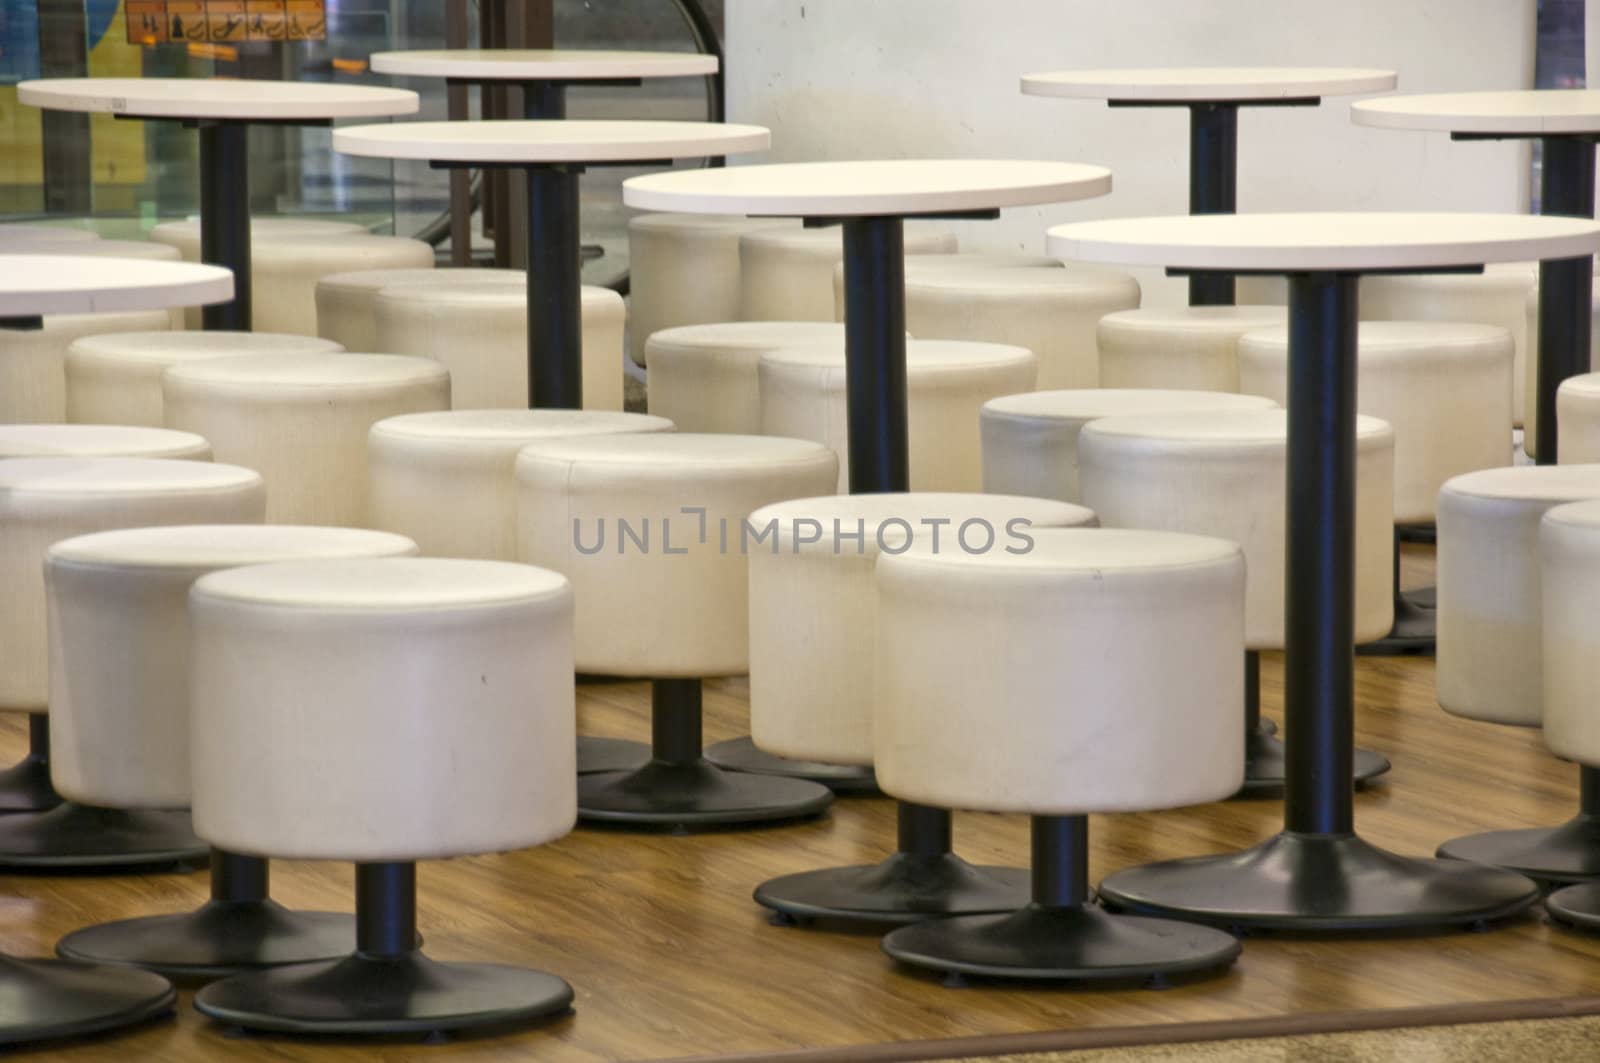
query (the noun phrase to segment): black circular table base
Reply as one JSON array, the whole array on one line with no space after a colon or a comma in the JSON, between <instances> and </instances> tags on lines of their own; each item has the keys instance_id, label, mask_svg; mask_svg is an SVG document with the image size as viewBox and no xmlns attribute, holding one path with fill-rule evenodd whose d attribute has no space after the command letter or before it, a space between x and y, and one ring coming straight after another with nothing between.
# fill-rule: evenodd
<instances>
[{"instance_id":1,"label":"black circular table base","mask_svg":"<svg viewBox=\"0 0 1600 1063\"><path fill-rule=\"evenodd\" d=\"M756 747L749 736L715 744L706 750L705 757L710 763L726 770L807 780L821 784L840 795L862 795L878 793L875 775L871 768L785 758L763 752Z\"/></svg>"},{"instance_id":2,"label":"black circular table base","mask_svg":"<svg viewBox=\"0 0 1600 1063\"><path fill-rule=\"evenodd\" d=\"M578 775L635 771L649 762L652 756L648 744L618 739L579 736L577 743L577 771Z\"/></svg>"},{"instance_id":3,"label":"black circular table base","mask_svg":"<svg viewBox=\"0 0 1600 1063\"><path fill-rule=\"evenodd\" d=\"M124 920L87 927L67 935L57 945L57 953L65 959L146 968L178 981L193 982L285 965L335 959L352 954L357 939L354 918L346 914L291 911L272 901L227 902L212 900L193 912Z\"/></svg>"},{"instance_id":4,"label":"black circular table base","mask_svg":"<svg viewBox=\"0 0 1600 1063\"><path fill-rule=\"evenodd\" d=\"M687 829L753 824L803 818L821 813L833 800L832 792L817 784L802 780L724 771L702 760L687 765L653 759L638 771L580 775L578 782L578 816L584 822L648 828Z\"/></svg>"},{"instance_id":5,"label":"black circular table base","mask_svg":"<svg viewBox=\"0 0 1600 1063\"><path fill-rule=\"evenodd\" d=\"M573 991L567 982L551 974L507 966L437 962L415 952L391 958L355 953L337 961L293 966L240 975L209 984L195 995L195 1008L210 1019L246 1029L299 1034L354 1035L427 1034L476 1028L509 1027L567 1011L573 1002Z\"/></svg>"},{"instance_id":6,"label":"black circular table base","mask_svg":"<svg viewBox=\"0 0 1600 1063\"><path fill-rule=\"evenodd\" d=\"M167 980L151 972L101 966L87 966L54 960L33 961L0 956L0 991L5 999L4 1015L0 1019L0 1044L19 1044L83 1036L132 1025L170 1013L175 1001L175 991Z\"/></svg>"},{"instance_id":7,"label":"black circular table base","mask_svg":"<svg viewBox=\"0 0 1600 1063\"><path fill-rule=\"evenodd\" d=\"M1241 944L1231 935L1217 929L1165 919L1110 914L1094 906L1052 907L1033 905L1015 912L932 920L894 930L882 942L883 951L901 963L955 974L981 977L1071 981L1138 979L1155 979L1226 967L1239 956Z\"/></svg>"},{"instance_id":8,"label":"black circular table base","mask_svg":"<svg viewBox=\"0 0 1600 1063\"><path fill-rule=\"evenodd\" d=\"M0 814L6 814L47 811L60 805L64 799L54 789L51 782L48 761L34 756L28 756L12 767L0 773Z\"/></svg>"},{"instance_id":9,"label":"black circular table base","mask_svg":"<svg viewBox=\"0 0 1600 1063\"><path fill-rule=\"evenodd\" d=\"M1509 869L1544 883L1572 883L1600 879L1600 820L1579 816L1556 828L1508 830L1481 833L1446 841L1437 851L1437 856Z\"/></svg>"},{"instance_id":10,"label":"black circular table base","mask_svg":"<svg viewBox=\"0 0 1600 1063\"><path fill-rule=\"evenodd\" d=\"M1029 904L1031 878L1027 870L969 864L952 853L918 854L901 852L878 864L822 869L779 877L761 884L754 892L756 902L791 920L829 920L875 927L898 927L937 917L1013 912Z\"/></svg>"},{"instance_id":11,"label":"black circular table base","mask_svg":"<svg viewBox=\"0 0 1600 1063\"><path fill-rule=\"evenodd\" d=\"M1394 623L1389 634L1376 641L1357 645L1356 653L1362 656L1431 655L1435 652L1437 619L1436 610L1421 607L1409 596L1402 594L1395 604Z\"/></svg>"},{"instance_id":12,"label":"black circular table base","mask_svg":"<svg viewBox=\"0 0 1600 1063\"><path fill-rule=\"evenodd\" d=\"M1555 920L1572 927L1591 932L1600 932L1600 883L1582 883L1567 886L1549 895L1545 900L1546 909Z\"/></svg>"},{"instance_id":13,"label":"black circular table base","mask_svg":"<svg viewBox=\"0 0 1600 1063\"><path fill-rule=\"evenodd\" d=\"M1234 797L1253 799L1261 799L1283 796L1286 774L1286 749L1282 741L1268 734L1257 732L1247 735L1245 781ZM1386 757L1369 750L1358 748L1354 750L1353 783L1359 788L1387 773L1392 767Z\"/></svg>"},{"instance_id":14,"label":"black circular table base","mask_svg":"<svg viewBox=\"0 0 1600 1063\"><path fill-rule=\"evenodd\" d=\"M1536 902L1540 894L1534 882L1513 872L1455 861L1406 858L1377 848L1355 836L1285 833L1243 852L1154 863L1117 873L1102 881L1098 894L1106 905L1138 913L1190 920L1231 929L1308 931L1415 930L1478 925L1517 914Z\"/></svg>"},{"instance_id":15,"label":"black circular table base","mask_svg":"<svg viewBox=\"0 0 1600 1063\"><path fill-rule=\"evenodd\" d=\"M192 833L189 813L112 810L67 802L48 812L0 817L0 869L115 869L204 862L210 848Z\"/></svg>"}]
</instances>

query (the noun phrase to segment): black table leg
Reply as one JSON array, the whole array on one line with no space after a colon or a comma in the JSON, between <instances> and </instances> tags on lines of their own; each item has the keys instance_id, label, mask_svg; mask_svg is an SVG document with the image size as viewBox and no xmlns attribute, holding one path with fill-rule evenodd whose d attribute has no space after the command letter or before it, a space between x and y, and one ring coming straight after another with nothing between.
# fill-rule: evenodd
<instances>
[{"instance_id":1,"label":"black table leg","mask_svg":"<svg viewBox=\"0 0 1600 1063\"><path fill-rule=\"evenodd\" d=\"M1208 102L1190 106L1190 214L1230 214L1236 211L1238 105L1224 102ZM1189 301L1192 306L1231 305L1235 304L1235 281L1233 275L1217 273L1193 274L1189 279Z\"/></svg>"},{"instance_id":2,"label":"black table leg","mask_svg":"<svg viewBox=\"0 0 1600 1063\"><path fill-rule=\"evenodd\" d=\"M50 777L48 716L41 713L29 714L29 750L26 756L14 766L0 773L0 813L47 811L62 803L62 797L54 790Z\"/></svg>"},{"instance_id":3,"label":"black table leg","mask_svg":"<svg viewBox=\"0 0 1600 1063\"><path fill-rule=\"evenodd\" d=\"M1593 256L1541 262L1538 304L1539 339L1535 397L1537 416L1536 460L1541 464L1556 464L1558 456L1557 391L1564 379L1590 371L1591 316ZM1586 138L1553 136L1542 139L1541 214L1590 218L1594 217L1595 144Z\"/></svg>"},{"instance_id":4,"label":"black table leg","mask_svg":"<svg viewBox=\"0 0 1600 1063\"><path fill-rule=\"evenodd\" d=\"M252 318L251 235L248 154L248 125L231 122L200 123L201 262L226 267L234 273L234 298L231 302L206 306L201 310L204 329L250 331Z\"/></svg>"},{"instance_id":5,"label":"black table leg","mask_svg":"<svg viewBox=\"0 0 1600 1063\"><path fill-rule=\"evenodd\" d=\"M1112 875L1100 887L1105 902L1122 908L1241 928L1321 930L1425 928L1476 924L1517 913L1537 901L1535 883L1513 872L1457 862L1399 857L1364 842L1354 832L1353 658L1357 275L1313 273L1290 277L1289 466L1292 470L1287 517L1285 702L1286 771L1285 832L1245 852L1152 864Z\"/></svg>"},{"instance_id":6,"label":"black table leg","mask_svg":"<svg viewBox=\"0 0 1600 1063\"><path fill-rule=\"evenodd\" d=\"M578 409L582 407L581 289L578 192L579 168L553 165L528 168L528 235L527 262L530 406L534 408Z\"/></svg>"},{"instance_id":7,"label":"black table leg","mask_svg":"<svg viewBox=\"0 0 1600 1063\"><path fill-rule=\"evenodd\" d=\"M1287 753L1284 741L1276 737L1270 721L1264 721L1260 714L1260 659L1258 651L1247 651L1245 655L1245 777L1241 789L1233 796L1246 799L1276 798L1283 794L1286 776ZM1356 748L1353 759L1353 780L1359 788L1387 773L1392 766L1386 758L1373 751Z\"/></svg>"}]
</instances>

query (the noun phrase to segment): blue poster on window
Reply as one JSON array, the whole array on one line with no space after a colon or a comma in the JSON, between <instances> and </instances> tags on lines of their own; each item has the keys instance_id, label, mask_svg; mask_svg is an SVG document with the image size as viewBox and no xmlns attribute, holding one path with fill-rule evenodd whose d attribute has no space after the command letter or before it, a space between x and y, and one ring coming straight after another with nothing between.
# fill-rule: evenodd
<instances>
[{"instance_id":1,"label":"blue poster on window","mask_svg":"<svg viewBox=\"0 0 1600 1063\"><path fill-rule=\"evenodd\" d=\"M39 76L38 14L36 0L0 0L0 84L14 84L19 81Z\"/></svg>"}]
</instances>

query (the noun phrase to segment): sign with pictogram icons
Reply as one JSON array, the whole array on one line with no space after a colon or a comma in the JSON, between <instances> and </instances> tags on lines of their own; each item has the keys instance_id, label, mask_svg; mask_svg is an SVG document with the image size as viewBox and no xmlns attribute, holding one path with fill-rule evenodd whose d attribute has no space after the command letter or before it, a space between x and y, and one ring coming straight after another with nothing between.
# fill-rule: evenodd
<instances>
[{"instance_id":1,"label":"sign with pictogram icons","mask_svg":"<svg viewBox=\"0 0 1600 1063\"><path fill-rule=\"evenodd\" d=\"M163 43L236 43L249 41L326 40L326 0L125 0L126 27L128 43L143 45Z\"/></svg>"}]
</instances>

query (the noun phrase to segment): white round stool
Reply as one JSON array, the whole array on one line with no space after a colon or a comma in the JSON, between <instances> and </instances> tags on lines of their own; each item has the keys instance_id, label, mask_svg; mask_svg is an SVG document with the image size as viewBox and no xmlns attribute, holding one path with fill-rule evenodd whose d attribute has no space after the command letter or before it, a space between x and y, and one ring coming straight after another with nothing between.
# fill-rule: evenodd
<instances>
[{"instance_id":1,"label":"white round stool","mask_svg":"<svg viewBox=\"0 0 1600 1063\"><path fill-rule=\"evenodd\" d=\"M231 331L118 333L77 338L67 349L65 360L66 421L89 424L162 426L165 422L161 375L171 366L199 359L244 355L323 354L343 352L339 344L309 336Z\"/></svg>"},{"instance_id":2,"label":"white round stool","mask_svg":"<svg viewBox=\"0 0 1600 1063\"><path fill-rule=\"evenodd\" d=\"M1109 914L1096 903L1089 882L1087 815L1174 808L1217 800L1236 790L1243 770L1237 735L1243 693L1238 661L1244 647L1245 560L1233 542L1172 533L1041 528L1027 553L934 551L923 545L880 560L877 568L875 762L884 791L914 804L1030 815L1033 839L1032 897L1009 912L930 920L899 929L884 938L883 950L901 963L962 975L1063 980L1152 978L1225 967L1240 954L1238 940L1223 931L1162 919ZM1004 631L1003 639L974 638L974 631Z\"/></svg>"},{"instance_id":3,"label":"white round stool","mask_svg":"<svg viewBox=\"0 0 1600 1063\"><path fill-rule=\"evenodd\" d=\"M1546 906L1551 915L1562 922L1588 930L1600 929L1600 892L1593 883L1600 882L1600 836L1594 825L1600 813L1600 722L1594 703L1599 655L1593 621L1594 603L1600 588L1600 500L1555 506L1542 516L1540 534L1543 736L1553 754L1580 765L1582 802L1578 816L1554 831L1520 832L1549 850L1558 845L1565 854L1563 870L1571 875L1556 881L1581 881L1547 897Z\"/></svg>"},{"instance_id":4,"label":"white round stool","mask_svg":"<svg viewBox=\"0 0 1600 1063\"><path fill-rule=\"evenodd\" d=\"M1001 397L985 403L980 412L983 489L988 492L1056 499L1070 503L1079 501L1078 436L1086 424L1102 418L1127 414L1217 410L1265 410L1277 406L1270 399L1227 393L1186 390L1136 389L1086 389L1031 392Z\"/></svg>"},{"instance_id":5,"label":"white round stool","mask_svg":"<svg viewBox=\"0 0 1600 1063\"><path fill-rule=\"evenodd\" d=\"M261 476L250 470L206 461L115 457L35 457L0 461L0 575L9 589L0 608L0 646L5 657L0 672L0 707L32 713L47 737L50 690L44 564L49 546L71 536L121 528L194 523L259 523L265 508L265 491ZM199 859L205 847L190 833L187 814L166 812L117 811L58 801L52 789L46 802L11 802L11 808L56 807L0 817L0 867L21 868L139 867ZM15 793L16 769L4 780L8 797ZM36 753L48 753L48 739Z\"/></svg>"},{"instance_id":6,"label":"white round stool","mask_svg":"<svg viewBox=\"0 0 1600 1063\"><path fill-rule=\"evenodd\" d=\"M571 986L551 975L504 966L437 962L421 954L416 931L416 861L505 851L543 844L569 833L574 820L572 593L567 581L552 573L499 561L393 558L286 562L213 572L191 590L191 698L198 707L192 723L194 820L198 834L220 849L265 857L354 861L356 865L356 950L342 959L242 974L210 984L196 995L196 1009L214 1020L250 1029L347 1035L431 1032L524 1021L567 1010L573 998Z\"/></svg>"},{"instance_id":7,"label":"white round stool","mask_svg":"<svg viewBox=\"0 0 1600 1063\"><path fill-rule=\"evenodd\" d=\"M837 477L836 458L826 447L796 439L708 434L650 434L553 439L530 444L517 457L521 559L562 572L572 580L578 603L576 638L578 670L586 673L643 677L653 680L653 761L636 771L582 775L579 781L579 812L587 820L636 826L699 827L795 818L820 812L832 798L827 788L804 780L723 772L702 758L701 677L744 674L748 669L747 516L765 504L831 492Z\"/></svg>"},{"instance_id":8,"label":"white round stool","mask_svg":"<svg viewBox=\"0 0 1600 1063\"><path fill-rule=\"evenodd\" d=\"M981 482L981 448L978 429L979 411L989 399L1034 389L1038 359L1026 348L997 344L953 341L908 340L906 346L906 386L909 415L910 488L914 491L977 491ZM762 433L815 440L830 447L839 457L838 493L847 492L849 465L845 347L840 343L775 350L763 355L758 366Z\"/></svg>"},{"instance_id":9,"label":"white round stool","mask_svg":"<svg viewBox=\"0 0 1600 1063\"><path fill-rule=\"evenodd\" d=\"M64 365L69 347L81 338L95 335L146 332L169 334L174 322L167 310L44 316L42 328L33 330L0 329L0 423L61 423L67 419L67 394Z\"/></svg>"},{"instance_id":10,"label":"white round stool","mask_svg":"<svg viewBox=\"0 0 1600 1063\"><path fill-rule=\"evenodd\" d=\"M385 352L379 342L376 312L378 295L388 287L455 288L486 284L502 286L527 283L525 272L508 269L439 269L427 268L361 270L327 275L318 280L314 296L317 310L317 335L337 342L349 350L361 352Z\"/></svg>"},{"instance_id":11,"label":"white round stool","mask_svg":"<svg viewBox=\"0 0 1600 1063\"><path fill-rule=\"evenodd\" d=\"M1358 411L1389 423L1395 431L1394 508L1395 525L1432 524L1439 490L1454 475L1512 463L1512 407L1509 380L1513 365L1513 340L1500 326L1446 322L1367 321L1358 327ZM1247 334L1239 343L1240 390L1287 402L1288 326ZM1362 647L1361 653L1433 653L1435 638L1434 608L1400 592L1398 537L1391 583L1396 621L1388 636Z\"/></svg>"},{"instance_id":12,"label":"white round stool","mask_svg":"<svg viewBox=\"0 0 1600 1063\"><path fill-rule=\"evenodd\" d=\"M1039 359L1038 389L1091 388L1101 384L1096 342L1096 325L1107 314L1139 306L1140 286L1130 275L1110 269L1045 267L921 270L906 277L906 328L913 335L924 340L959 340L1010 344L1032 350Z\"/></svg>"},{"instance_id":13,"label":"white round stool","mask_svg":"<svg viewBox=\"0 0 1600 1063\"><path fill-rule=\"evenodd\" d=\"M1541 579L1541 523L1557 506L1600 499L1600 464L1493 468L1453 478L1440 491L1437 524L1438 638L1436 688L1439 706L1454 716L1511 726L1538 727L1546 722L1545 664L1552 645L1544 634L1545 596L1553 586ZM1510 868L1542 882L1577 881L1600 873L1600 843L1591 824L1600 787L1589 786L1578 818L1561 827L1496 831L1454 839L1439 847L1439 855ZM1553 550L1586 534L1580 521L1554 529L1545 526ZM1575 572L1569 590L1577 592L1589 583ZM1582 639L1577 633L1564 629L1561 639ZM1586 771L1588 784L1600 781Z\"/></svg>"},{"instance_id":14,"label":"white round stool","mask_svg":"<svg viewBox=\"0 0 1600 1063\"><path fill-rule=\"evenodd\" d=\"M444 367L428 359L385 355L344 354L334 357L323 355L253 355L206 359L172 366L163 375L163 401L168 425L197 431L211 441L217 458L260 470L269 487L267 517L271 523L365 526L367 522L367 435L372 425L390 416L450 408L451 381Z\"/></svg>"},{"instance_id":15,"label":"white round stool","mask_svg":"<svg viewBox=\"0 0 1600 1063\"><path fill-rule=\"evenodd\" d=\"M376 300L378 348L386 352L434 358L450 370L456 407L461 409L528 408L530 392L528 356L528 297L525 283L393 287L380 292ZM582 396L584 409L621 411L624 397L623 345L625 309L621 295L604 288L585 286L581 289L582 337Z\"/></svg>"},{"instance_id":16,"label":"white round stool","mask_svg":"<svg viewBox=\"0 0 1600 1063\"><path fill-rule=\"evenodd\" d=\"M289 237L321 237L365 234L367 230L363 226L330 218L313 218L261 216L250 218L252 242ZM183 219L156 224L147 235L148 240L177 248L184 261L199 262L201 250L201 228L198 218Z\"/></svg>"},{"instance_id":17,"label":"white round stool","mask_svg":"<svg viewBox=\"0 0 1600 1063\"><path fill-rule=\"evenodd\" d=\"M657 213L636 215L628 221L631 319L629 355L638 366L648 365L647 341L658 331L676 327L737 320L739 313L739 238L748 232L797 226L793 219L755 218L733 215L706 215Z\"/></svg>"},{"instance_id":18,"label":"white round stool","mask_svg":"<svg viewBox=\"0 0 1600 1063\"><path fill-rule=\"evenodd\" d=\"M189 591L195 579L219 569L289 560L403 556L416 553L416 544L401 536L366 530L236 524L142 528L73 537L50 547L45 573L51 629L50 656L53 777L65 797L91 806L118 809L184 809L190 804ZM158 915L99 924L68 934L56 949L66 959L150 968L175 979L208 979L247 970L343 956L354 946L355 926L349 915L293 912L268 899L268 864L260 858L215 850L211 854L211 900L201 908L179 915Z\"/></svg>"},{"instance_id":19,"label":"white round stool","mask_svg":"<svg viewBox=\"0 0 1600 1063\"><path fill-rule=\"evenodd\" d=\"M904 270L907 277L920 273L953 270L986 270L1024 268L1063 268L1063 262L1047 256L1000 252L954 252L946 254L909 254L904 257ZM834 267L833 279L834 293L834 320L843 321L845 316L844 266L842 262Z\"/></svg>"},{"instance_id":20,"label":"white round stool","mask_svg":"<svg viewBox=\"0 0 1600 1063\"><path fill-rule=\"evenodd\" d=\"M681 431L756 435L762 433L759 379L760 356L772 350L828 343L844 344L844 326L835 323L762 321L713 323L677 327L654 332L645 345L649 361L648 402L650 411L673 421Z\"/></svg>"},{"instance_id":21,"label":"white round stool","mask_svg":"<svg viewBox=\"0 0 1600 1063\"><path fill-rule=\"evenodd\" d=\"M742 235L739 244L739 320L834 321L833 271L843 260L843 238L841 226L807 228L790 226L759 230ZM906 255L956 252L958 243L954 234L924 223L907 223L904 228L904 251Z\"/></svg>"},{"instance_id":22,"label":"white round stool","mask_svg":"<svg viewBox=\"0 0 1600 1063\"><path fill-rule=\"evenodd\" d=\"M252 246L253 293L252 330L317 336L316 286L322 277L341 273L382 269L418 269L432 266L435 252L426 242L405 238L362 234L330 237L288 236L262 241Z\"/></svg>"},{"instance_id":23,"label":"white round stool","mask_svg":"<svg viewBox=\"0 0 1600 1063\"><path fill-rule=\"evenodd\" d=\"M1584 464L1600 462L1600 373L1591 373L1569 378L1560 385L1557 394L1557 411L1559 430L1559 460L1561 464Z\"/></svg>"},{"instance_id":24,"label":"white round stool","mask_svg":"<svg viewBox=\"0 0 1600 1063\"><path fill-rule=\"evenodd\" d=\"M1100 386L1107 388L1154 388L1236 392L1241 391L1238 346L1241 337L1253 331L1286 324L1286 309L1281 306L1235 306L1156 307L1127 310L1108 315L1099 322L1097 337L1100 366Z\"/></svg>"},{"instance_id":25,"label":"white round stool","mask_svg":"<svg viewBox=\"0 0 1600 1063\"><path fill-rule=\"evenodd\" d=\"M1526 349L1529 353L1524 362L1523 392L1526 396L1525 406L1517 408L1524 427L1523 450L1531 458L1537 458L1537 381L1539 332L1538 321L1538 286L1537 282L1526 296ZM1559 451L1557 458L1560 463L1586 463L1600 459L1600 442L1596 442L1597 431L1580 425L1576 428L1579 438L1572 440L1575 450L1569 450L1568 418L1563 411L1563 390L1574 378L1570 378L1558 388L1557 403ZM1591 295L1591 332L1589 365L1600 366L1600 280L1596 280Z\"/></svg>"},{"instance_id":26,"label":"white round stool","mask_svg":"<svg viewBox=\"0 0 1600 1063\"><path fill-rule=\"evenodd\" d=\"M1249 568L1246 621L1244 736L1240 746L1245 756L1245 797L1280 793L1285 779L1285 747L1262 726L1259 702L1259 652L1285 646L1286 515L1288 504L1288 424L1285 410L1132 414L1095 421L1084 428L1078 440L1080 497L1108 527L1153 529L1218 537L1240 543ZM1370 417L1356 418L1354 629L1356 644L1382 637L1392 626L1394 431L1385 423ZM1367 750L1355 751L1354 781L1364 783L1388 771L1389 761Z\"/></svg>"},{"instance_id":27,"label":"white round stool","mask_svg":"<svg viewBox=\"0 0 1600 1063\"><path fill-rule=\"evenodd\" d=\"M1044 500L994 495L913 493L848 495L780 502L752 513L750 524L771 531L769 545L749 551L751 745L720 744L708 753L726 767L815 778L842 792L838 779L846 769L873 786L875 564L880 556L900 554L918 541L956 552L1030 549L1034 529L1091 525L1095 515L1081 507ZM950 814L941 809L903 804L898 810L900 846L887 860L874 864L802 872L770 880L757 888L754 898L783 918L798 921L821 918L891 927L931 916L1014 909L1027 901L1026 874L1009 868L973 866L955 856L949 844ZM817 770L832 765L848 766L827 777Z\"/></svg>"}]
</instances>

